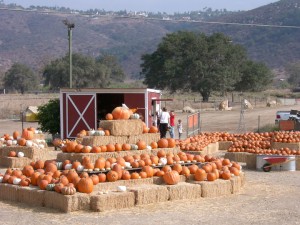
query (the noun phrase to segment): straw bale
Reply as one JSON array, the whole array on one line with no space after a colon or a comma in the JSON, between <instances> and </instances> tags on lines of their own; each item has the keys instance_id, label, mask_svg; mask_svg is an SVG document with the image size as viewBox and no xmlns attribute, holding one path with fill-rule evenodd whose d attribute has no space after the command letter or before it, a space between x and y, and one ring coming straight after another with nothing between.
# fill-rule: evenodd
<instances>
[{"instance_id":1,"label":"straw bale","mask_svg":"<svg viewBox=\"0 0 300 225\"><path fill-rule=\"evenodd\" d=\"M163 150L164 150L166 154L169 153L177 154L182 151L180 149L179 147L174 147L176 148L162 148L152 149L150 153L150 154L155 155L157 155L158 151Z\"/></svg>"},{"instance_id":2,"label":"straw bale","mask_svg":"<svg viewBox=\"0 0 300 225\"><path fill-rule=\"evenodd\" d=\"M138 135L143 133L143 124L142 120L101 120L99 126L100 127L106 130L109 130L112 136L121 136L128 135L126 136L133 135Z\"/></svg>"},{"instance_id":3,"label":"straw bale","mask_svg":"<svg viewBox=\"0 0 300 225\"><path fill-rule=\"evenodd\" d=\"M200 186L201 184L202 192L202 197L216 197L223 196L231 194L231 188L232 190L231 181L229 180L223 180L219 179L217 180L212 182L206 181L199 182Z\"/></svg>"},{"instance_id":4,"label":"straw bale","mask_svg":"<svg viewBox=\"0 0 300 225\"><path fill-rule=\"evenodd\" d=\"M300 145L299 141L298 143L287 143L275 142L271 142L271 148L274 149L289 148L291 150L300 150Z\"/></svg>"},{"instance_id":5,"label":"straw bale","mask_svg":"<svg viewBox=\"0 0 300 225\"><path fill-rule=\"evenodd\" d=\"M0 165L1 167L10 168L20 168L24 167L24 166L29 164L32 160L26 157L20 157L22 158L16 157L6 157L1 156L0 159Z\"/></svg>"},{"instance_id":6,"label":"straw bale","mask_svg":"<svg viewBox=\"0 0 300 225\"><path fill-rule=\"evenodd\" d=\"M5 184L0 183L0 198L1 200L14 201L18 202L18 196L19 190L18 186L10 184L3 183Z\"/></svg>"},{"instance_id":7,"label":"straw bale","mask_svg":"<svg viewBox=\"0 0 300 225\"><path fill-rule=\"evenodd\" d=\"M223 157L229 159L232 161L239 162L246 162L246 158L248 153L246 152L226 152L225 156Z\"/></svg>"},{"instance_id":8,"label":"straw bale","mask_svg":"<svg viewBox=\"0 0 300 225\"><path fill-rule=\"evenodd\" d=\"M87 136L83 138L82 143L83 145L94 146L106 145L110 143L116 144L115 143L125 144L123 143L128 143L128 136Z\"/></svg>"},{"instance_id":9,"label":"straw bale","mask_svg":"<svg viewBox=\"0 0 300 225\"><path fill-rule=\"evenodd\" d=\"M45 207L51 208L64 212L68 212L77 211L79 208L78 193L77 193L74 195L63 195L59 193L52 191L45 191Z\"/></svg>"},{"instance_id":10,"label":"straw bale","mask_svg":"<svg viewBox=\"0 0 300 225\"><path fill-rule=\"evenodd\" d=\"M217 141L216 143L211 143L205 147L200 151L186 151L186 153L197 155L212 155L218 153L219 149L219 145Z\"/></svg>"},{"instance_id":11,"label":"straw bale","mask_svg":"<svg viewBox=\"0 0 300 225\"><path fill-rule=\"evenodd\" d=\"M47 191L41 190L37 187L31 186L28 187L19 187L18 197L18 201L24 203L31 205L38 206L44 206L45 200L45 192Z\"/></svg>"},{"instance_id":12,"label":"straw bale","mask_svg":"<svg viewBox=\"0 0 300 225\"><path fill-rule=\"evenodd\" d=\"M154 141L157 142L159 139L160 141L160 134L158 133L144 133L146 134L134 135L130 135L128 138L128 143L133 144L137 143L140 140L145 141L147 145L151 145L149 144Z\"/></svg>"},{"instance_id":13,"label":"straw bale","mask_svg":"<svg viewBox=\"0 0 300 225\"><path fill-rule=\"evenodd\" d=\"M141 185L149 185L153 184L153 178L145 178L141 179L137 179L123 180L119 180L115 182L108 182L100 183L95 186L94 187L94 191L106 191L110 190L111 191L115 191L117 190L117 186L122 186L131 187Z\"/></svg>"},{"instance_id":14,"label":"straw bale","mask_svg":"<svg viewBox=\"0 0 300 225\"><path fill-rule=\"evenodd\" d=\"M246 165L247 169L257 170L256 169L256 154L248 153L246 155Z\"/></svg>"},{"instance_id":15,"label":"straw bale","mask_svg":"<svg viewBox=\"0 0 300 225\"><path fill-rule=\"evenodd\" d=\"M39 133L37 134L35 133L34 132L33 139L36 139L45 140L45 134L41 133L43 134Z\"/></svg>"},{"instance_id":16,"label":"straw bale","mask_svg":"<svg viewBox=\"0 0 300 225\"><path fill-rule=\"evenodd\" d=\"M91 210L99 212L121 209L126 208L130 208L135 206L135 196L133 192L121 192L111 191L113 192L109 192L106 194L101 194L99 193L95 195L91 196L91 202L90 204Z\"/></svg>"},{"instance_id":17,"label":"straw bale","mask_svg":"<svg viewBox=\"0 0 300 225\"><path fill-rule=\"evenodd\" d=\"M7 146L0 148L1 157L2 156L6 156L8 155L10 151L15 151L16 153L21 152L23 152L25 157L26 157L33 160L43 159L43 160L47 159L49 151L47 148L41 149L33 147L19 146Z\"/></svg>"},{"instance_id":18,"label":"straw bale","mask_svg":"<svg viewBox=\"0 0 300 225\"><path fill-rule=\"evenodd\" d=\"M298 155L295 156L296 162L296 170L300 170L300 156Z\"/></svg>"},{"instance_id":19,"label":"straw bale","mask_svg":"<svg viewBox=\"0 0 300 225\"><path fill-rule=\"evenodd\" d=\"M231 193L233 194L237 193L241 190L242 186L242 178L239 176L235 176L230 179L232 190L231 188Z\"/></svg>"},{"instance_id":20,"label":"straw bale","mask_svg":"<svg viewBox=\"0 0 300 225\"><path fill-rule=\"evenodd\" d=\"M246 180L245 173L244 172L240 172L239 176L241 180L241 187L244 187Z\"/></svg>"},{"instance_id":21,"label":"straw bale","mask_svg":"<svg viewBox=\"0 0 300 225\"><path fill-rule=\"evenodd\" d=\"M219 150L228 150L233 143L232 141L221 141L217 142L219 143Z\"/></svg>"},{"instance_id":22,"label":"straw bale","mask_svg":"<svg viewBox=\"0 0 300 225\"><path fill-rule=\"evenodd\" d=\"M170 201L175 200L188 199L192 199L201 198L201 185L192 184L183 182L181 182L176 185L166 185L167 188L169 192L169 199Z\"/></svg>"},{"instance_id":23,"label":"straw bale","mask_svg":"<svg viewBox=\"0 0 300 225\"><path fill-rule=\"evenodd\" d=\"M140 185L142 186L129 187L128 190L134 193L135 197L135 204L138 205L150 204L155 203L168 201L169 197L169 193L168 189L164 186L154 185Z\"/></svg>"}]
</instances>

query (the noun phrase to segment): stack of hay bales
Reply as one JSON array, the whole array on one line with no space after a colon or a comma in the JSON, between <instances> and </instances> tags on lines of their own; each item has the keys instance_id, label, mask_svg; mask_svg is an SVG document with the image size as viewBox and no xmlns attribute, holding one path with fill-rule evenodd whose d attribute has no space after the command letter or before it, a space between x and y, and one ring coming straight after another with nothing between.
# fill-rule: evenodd
<instances>
[{"instance_id":1,"label":"stack of hay bales","mask_svg":"<svg viewBox=\"0 0 300 225\"><path fill-rule=\"evenodd\" d=\"M43 160L47 160L49 157L49 150L46 148L31 147L21 146L5 146L0 148L0 166L2 167L15 168L21 168L33 161L39 160L39 159ZM15 151L18 156L19 151L24 153L24 157L10 157L8 156L10 151Z\"/></svg>"}]
</instances>

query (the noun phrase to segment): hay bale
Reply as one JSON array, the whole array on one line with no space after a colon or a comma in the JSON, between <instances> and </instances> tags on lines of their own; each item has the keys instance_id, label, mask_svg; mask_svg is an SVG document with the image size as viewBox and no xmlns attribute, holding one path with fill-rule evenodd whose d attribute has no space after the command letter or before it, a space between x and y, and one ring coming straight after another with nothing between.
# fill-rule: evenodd
<instances>
[{"instance_id":1,"label":"hay bale","mask_svg":"<svg viewBox=\"0 0 300 225\"><path fill-rule=\"evenodd\" d=\"M23 152L25 157L26 157L35 161L39 159L46 160L48 157L49 151L47 148L41 149L33 147L19 146L6 146L0 148L0 152L1 156L8 156L8 155L10 151L15 151L18 155L18 152Z\"/></svg>"},{"instance_id":2,"label":"hay bale","mask_svg":"<svg viewBox=\"0 0 300 225\"><path fill-rule=\"evenodd\" d=\"M138 135L143 133L143 124L142 120L138 119L136 120L101 120L99 126L100 127L106 130L109 130L112 136L123 136Z\"/></svg>"},{"instance_id":3,"label":"hay bale","mask_svg":"<svg viewBox=\"0 0 300 225\"><path fill-rule=\"evenodd\" d=\"M244 172L240 172L239 176L241 180L241 187L244 187L246 180L245 173Z\"/></svg>"},{"instance_id":4,"label":"hay bale","mask_svg":"<svg viewBox=\"0 0 300 225\"><path fill-rule=\"evenodd\" d=\"M141 186L129 187L128 190L134 193L135 197L135 204L138 205L142 205L155 203L168 201L169 197L169 193L168 189L164 186L154 185L139 185Z\"/></svg>"},{"instance_id":5,"label":"hay bale","mask_svg":"<svg viewBox=\"0 0 300 225\"><path fill-rule=\"evenodd\" d=\"M108 182L100 183L95 186L94 187L94 191L116 191L118 186L122 186L131 187L141 185L149 185L153 184L153 178L145 178L141 179L137 179L123 180L119 180L115 182Z\"/></svg>"},{"instance_id":6,"label":"hay bale","mask_svg":"<svg viewBox=\"0 0 300 225\"><path fill-rule=\"evenodd\" d=\"M185 113L195 113L196 112L195 109L192 108L188 106L185 106L182 111L183 113L187 112Z\"/></svg>"},{"instance_id":7,"label":"hay bale","mask_svg":"<svg viewBox=\"0 0 300 225\"><path fill-rule=\"evenodd\" d=\"M1 167L10 168L21 168L25 166L26 165L30 164L30 163L32 160L26 157L20 157L22 158L16 157L6 157L1 156L0 159L0 165Z\"/></svg>"},{"instance_id":8,"label":"hay bale","mask_svg":"<svg viewBox=\"0 0 300 225\"><path fill-rule=\"evenodd\" d=\"M94 146L106 145L111 143L115 144L116 143L125 144L123 143L128 143L128 136L85 136L87 137L83 137L82 143L83 145Z\"/></svg>"},{"instance_id":9,"label":"hay bale","mask_svg":"<svg viewBox=\"0 0 300 225\"><path fill-rule=\"evenodd\" d=\"M298 155L295 156L296 164L296 170L300 170L300 156Z\"/></svg>"},{"instance_id":10,"label":"hay bale","mask_svg":"<svg viewBox=\"0 0 300 225\"><path fill-rule=\"evenodd\" d=\"M201 191L201 196L204 197L217 197L221 196L230 195L232 192L232 188L231 181L229 180L223 180L219 179L212 182L206 181L197 182L199 181L193 181L190 183L201 185L202 193Z\"/></svg>"},{"instance_id":11,"label":"hay bale","mask_svg":"<svg viewBox=\"0 0 300 225\"><path fill-rule=\"evenodd\" d=\"M192 199L201 198L201 185L191 184L183 182L182 182L175 185L166 185L167 188L169 192L169 199L170 201L175 200L188 199Z\"/></svg>"},{"instance_id":12,"label":"hay bale","mask_svg":"<svg viewBox=\"0 0 300 225\"><path fill-rule=\"evenodd\" d=\"M37 187L31 186L29 187L19 187L18 197L18 201L24 203L31 205L38 206L44 206L45 200L45 192L47 191L41 190Z\"/></svg>"},{"instance_id":13,"label":"hay bale","mask_svg":"<svg viewBox=\"0 0 300 225\"><path fill-rule=\"evenodd\" d=\"M226 152L225 156L223 157L229 159L231 160L229 161L242 162L246 162L247 153L248 154L250 153L244 152Z\"/></svg>"},{"instance_id":14,"label":"hay bale","mask_svg":"<svg viewBox=\"0 0 300 225\"><path fill-rule=\"evenodd\" d=\"M246 165L247 169L257 170L256 169L256 154L248 153L246 155Z\"/></svg>"},{"instance_id":15,"label":"hay bale","mask_svg":"<svg viewBox=\"0 0 300 225\"><path fill-rule=\"evenodd\" d=\"M165 184L165 183L162 177L158 177L156 176L154 177L153 178L153 184L159 185L164 184ZM180 181L178 182L186 182L187 180L187 179L184 175L180 175Z\"/></svg>"},{"instance_id":16,"label":"hay bale","mask_svg":"<svg viewBox=\"0 0 300 225\"><path fill-rule=\"evenodd\" d=\"M0 200L15 201L17 202L18 200L18 196L19 190L18 186L4 183L0 183Z\"/></svg>"},{"instance_id":17,"label":"hay bale","mask_svg":"<svg viewBox=\"0 0 300 225\"><path fill-rule=\"evenodd\" d=\"M45 134L41 133L34 133L33 135L33 139L36 139L45 140Z\"/></svg>"},{"instance_id":18,"label":"hay bale","mask_svg":"<svg viewBox=\"0 0 300 225\"><path fill-rule=\"evenodd\" d=\"M221 141L217 142L219 143L219 150L228 150L233 143L232 141Z\"/></svg>"},{"instance_id":19,"label":"hay bale","mask_svg":"<svg viewBox=\"0 0 300 225\"><path fill-rule=\"evenodd\" d=\"M242 186L242 178L239 176L235 176L230 179L232 189L231 187L231 193L233 194L237 193L241 190Z\"/></svg>"},{"instance_id":20,"label":"hay bale","mask_svg":"<svg viewBox=\"0 0 300 225\"><path fill-rule=\"evenodd\" d=\"M298 143L287 143L275 142L271 142L271 148L274 149L289 148L291 150L300 150L300 145L299 141Z\"/></svg>"},{"instance_id":21,"label":"hay bale","mask_svg":"<svg viewBox=\"0 0 300 225\"><path fill-rule=\"evenodd\" d=\"M128 208L134 207L135 203L135 196L133 192L109 192L106 194L101 194L99 193L95 195L91 196L91 200L90 204L91 210L99 212Z\"/></svg>"},{"instance_id":22,"label":"hay bale","mask_svg":"<svg viewBox=\"0 0 300 225\"><path fill-rule=\"evenodd\" d=\"M145 141L147 145L151 145L149 144L154 141L157 142L160 138L160 134L158 133L144 133L146 134L134 135L130 135L128 138L128 143L130 144L134 144L138 142L140 140Z\"/></svg>"},{"instance_id":23,"label":"hay bale","mask_svg":"<svg viewBox=\"0 0 300 225\"><path fill-rule=\"evenodd\" d=\"M81 193L77 193L74 195L63 195L59 193L51 191L45 191L45 207L51 208L64 212L69 212L78 211L80 207L81 208L87 208L86 204L82 206L79 206L79 202L78 197L79 197ZM83 195L86 195L85 198L89 198L89 195L85 194ZM85 202L83 201L81 200L81 202Z\"/></svg>"}]
</instances>

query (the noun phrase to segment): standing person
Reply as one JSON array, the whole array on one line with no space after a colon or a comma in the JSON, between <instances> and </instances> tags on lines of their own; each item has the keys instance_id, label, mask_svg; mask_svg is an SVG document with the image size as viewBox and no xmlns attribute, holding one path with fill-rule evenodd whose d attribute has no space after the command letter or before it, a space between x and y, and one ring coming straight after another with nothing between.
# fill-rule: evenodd
<instances>
[{"instance_id":1,"label":"standing person","mask_svg":"<svg viewBox=\"0 0 300 225\"><path fill-rule=\"evenodd\" d=\"M181 138L183 131L183 127L181 119L179 119L178 122L177 126L179 139L181 139Z\"/></svg>"},{"instance_id":2,"label":"standing person","mask_svg":"<svg viewBox=\"0 0 300 225\"><path fill-rule=\"evenodd\" d=\"M170 113L170 120L169 133L171 138L175 138L175 134L174 130L175 124L175 115L174 110L171 110Z\"/></svg>"},{"instance_id":3,"label":"standing person","mask_svg":"<svg viewBox=\"0 0 300 225\"><path fill-rule=\"evenodd\" d=\"M159 127L160 133L160 138L166 138L166 135L168 128L170 118L170 114L167 111L166 107L163 107L162 111L159 118L160 118L160 123Z\"/></svg>"}]
</instances>

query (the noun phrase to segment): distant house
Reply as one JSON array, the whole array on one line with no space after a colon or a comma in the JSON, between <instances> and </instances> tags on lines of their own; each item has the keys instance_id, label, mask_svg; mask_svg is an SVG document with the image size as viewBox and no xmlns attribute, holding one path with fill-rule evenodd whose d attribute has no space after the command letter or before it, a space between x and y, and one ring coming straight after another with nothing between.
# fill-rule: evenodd
<instances>
[{"instance_id":1,"label":"distant house","mask_svg":"<svg viewBox=\"0 0 300 225\"><path fill-rule=\"evenodd\" d=\"M23 121L26 122L37 122L38 120L37 116L38 112L38 107L36 106L29 106L23 113Z\"/></svg>"}]
</instances>

